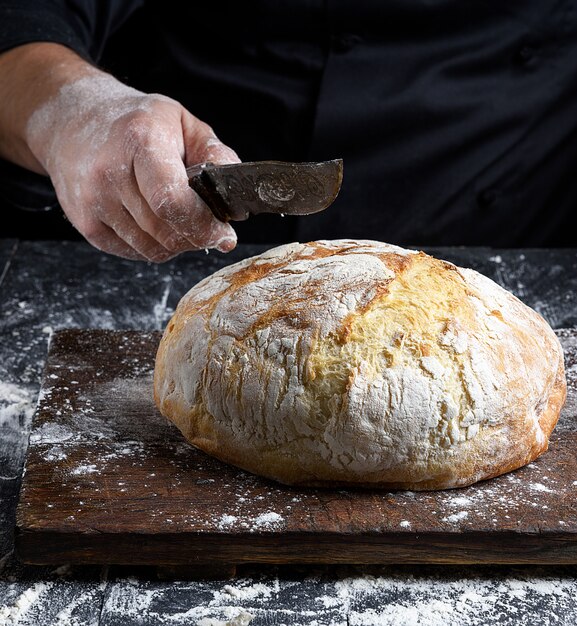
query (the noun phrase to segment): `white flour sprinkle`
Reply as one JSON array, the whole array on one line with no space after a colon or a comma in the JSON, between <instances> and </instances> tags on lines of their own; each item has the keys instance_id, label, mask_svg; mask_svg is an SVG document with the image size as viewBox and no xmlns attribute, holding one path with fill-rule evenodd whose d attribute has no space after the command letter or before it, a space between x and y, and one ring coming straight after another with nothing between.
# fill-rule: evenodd
<instances>
[{"instance_id":1,"label":"white flour sprinkle","mask_svg":"<svg viewBox=\"0 0 577 626\"><path fill-rule=\"evenodd\" d=\"M460 511L460 512L450 515L444 518L442 518L442 521L446 521L452 523L456 523L467 518L470 512L466 511Z\"/></svg>"},{"instance_id":2,"label":"white flour sprinkle","mask_svg":"<svg viewBox=\"0 0 577 626\"><path fill-rule=\"evenodd\" d=\"M232 618L225 621L219 619L209 618L203 618L199 620L196 624L196 626L247 626L252 620L254 616L247 612L243 611L236 616Z\"/></svg>"},{"instance_id":3,"label":"white flour sprinkle","mask_svg":"<svg viewBox=\"0 0 577 626\"><path fill-rule=\"evenodd\" d=\"M462 570L460 574L436 577L417 576L406 579L402 575L368 576L345 579L335 584L336 596L342 600L342 612L348 616L347 624L359 626L464 626L484 626L502 621L504 615L513 616L506 624L533 623L530 617L537 606L556 607L552 623L570 625L572 621L562 621L554 616L574 616L575 604L575 584L572 578L544 578L512 574L507 578L492 579L481 574L471 574L470 570ZM325 606L330 606L333 595L317 599ZM380 600L375 609L375 597ZM435 589L428 598L427 591Z\"/></svg>"},{"instance_id":4,"label":"white flour sprinkle","mask_svg":"<svg viewBox=\"0 0 577 626\"><path fill-rule=\"evenodd\" d=\"M68 455L64 451L60 446L53 446L52 448L46 451L43 455L44 459L49 462L56 461L60 461L66 459Z\"/></svg>"},{"instance_id":5,"label":"white flour sprinkle","mask_svg":"<svg viewBox=\"0 0 577 626\"><path fill-rule=\"evenodd\" d=\"M32 432L30 438L30 444L59 444L74 438L75 434L65 426L61 424L53 422L46 422Z\"/></svg>"},{"instance_id":6,"label":"white flour sprinkle","mask_svg":"<svg viewBox=\"0 0 577 626\"><path fill-rule=\"evenodd\" d=\"M28 422L31 418L34 410L35 396L35 392L25 387L16 385L12 383L0 381L0 427L15 425L18 417L22 415Z\"/></svg>"},{"instance_id":7,"label":"white flour sprinkle","mask_svg":"<svg viewBox=\"0 0 577 626\"><path fill-rule=\"evenodd\" d=\"M216 526L220 529L226 528L232 526L238 520L237 516L227 514L223 514L217 522Z\"/></svg>"},{"instance_id":8,"label":"white flour sprinkle","mask_svg":"<svg viewBox=\"0 0 577 626\"><path fill-rule=\"evenodd\" d=\"M75 475L83 475L90 474L98 472L97 466L93 464L87 464L85 465L81 465L76 467L70 471L70 474Z\"/></svg>"},{"instance_id":9,"label":"white flour sprinkle","mask_svg":"<svg viewBox=\"0 0 577 626\"><path fill-rule=\"evenodd\" d=\"M17 598L12 605L6 606L0 606L0 623L6 626L20 624L26 617L31 608L37 605L41 596L47 592L54 584L50 582L37 582L31 587L23 591Z\"/></svg>"},{"instance_id":10,"label":"white flour sprinkle","mask_svg":"<svg viewBox=\"0 0 577 626\"><path fill-rule=\"evenodd\" d=\"M353 569L356 573L348 576L307 576L297 582L290 577L265 576L258 579L241 578L226 582L175 582L169 585L160 585L154 581L126 579L109 583L102 610L102 621L108 623L151 623L161 626L195 625L212 626L246 626L253 618L260 623L377 626L482 626L495 623L511 626L534 623L535 615L550 616L550 624L572 626L577 604L575 581L571 574L549 575L544 568L510 568L506 573L465 568L440 572L430 567L421 572L413 570L410 576L392 567ZM47 616L46 623L68 626L80 626L81 622L75 612L79 607L95 602L104 587L95 583L74 597L47 592L55 583L44 582L33 584L4 606L0 603L0 624L12 626L36 623L37 616ZM319 591L311 596L311 589Z\"/></svg>"},{"instance_id":11,"label":"white flour sprinkle","mask_svg":"<svg viewBox=\"0 0 577 626\"><path fill-rule=\"evenodd\" d=\"M278 527L284 522L284 518L276 512L270 511L257 516L251 523L251 526L256 529L273 529Z\"/></svg>"},{"instance_id":12,"label":"white flour sprinkle","mask_svg":"<svg viewBox=\"0 0 577 626\"><path fill-rule=\"evenodd\" d=\"M163 329L170 316L170 313L167 309L167 303L171 288L172 281L170 276L164 277L165 286L160 301L154 304L153 311L155 323L154 327L160 330Z\"/></svg>"},{"instance_id":13,"label":"white flour sprinkle","mask_svg":"<svg viewBox=\"0 0 577 626\"><path fill-rule=\"evenodd\" d=\"M529 488L534 491L550 493L553 493L553 490L541 483L536 482L534 483L529 484Z\"/></svg>"},{"instance_id":14,"label":"white flour sprinkle","mask_svg":"<svg viewBox=\"0 0 577 626\"><path fill-rule=\"evenodd\" d=\"M472 506L473 502L470 498L462 496L452 498L446 502L450 506L458 506L467 507Z\"/></svg>"},{"instance_id":15,"label":"white flour sprinkle","mask_svg":"<svg viewBox=\"0 0 577 626\"><path fill-rule=\"evenodd\" d=\"M244 601L248 600L252 600L256 598L260 598L269 599L274 590L274 588L263 583L257 583L253 584L236 586L232 585L225 585L220 596L215 595L214 601L223 599L224 594L235 599Z\"/></svg>"}]
</instances>

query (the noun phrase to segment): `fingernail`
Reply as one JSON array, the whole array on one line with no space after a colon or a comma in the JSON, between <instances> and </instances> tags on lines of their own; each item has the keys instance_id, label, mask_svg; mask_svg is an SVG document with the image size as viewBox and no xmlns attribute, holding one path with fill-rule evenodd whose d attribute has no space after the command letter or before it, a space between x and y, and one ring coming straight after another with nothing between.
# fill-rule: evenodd
<instances>
[{"instance_id":1,"label":"fingernail","mask_svg":"<svg viewBox=\"0 0 577 626\"><path fill-rule=\"evenodd\" d=\"M236 247L237 241L235 238L229 237L222 239L216 243L215 248L219 251L224 253L229 252Z\"/></svg>"}]
</instances>

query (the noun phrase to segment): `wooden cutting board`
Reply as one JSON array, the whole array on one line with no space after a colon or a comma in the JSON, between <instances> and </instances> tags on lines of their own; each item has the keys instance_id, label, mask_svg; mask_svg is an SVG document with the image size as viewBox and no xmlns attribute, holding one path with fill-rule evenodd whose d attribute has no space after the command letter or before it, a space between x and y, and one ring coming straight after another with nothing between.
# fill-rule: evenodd
<instances>
[{"instance_id":1,"label":"wooden cutting board","mask_svg":"<svg viewBox=\"0 0 577 626\"><path fill-rule=\"evenodd\" d=\"M220 563L577 563L577 330L558 331L565 350L570 394L547 453L535 462L516 472L462 489L423 493L304 489L281 486L226 465L187 445L178 430L158 413L152 401L152 373L159 332L88 330L63 330L53 335L32 430L17 518L17 552L23 562L41 564L70 563L182 565Z\"/></svg>"}]
</instances>

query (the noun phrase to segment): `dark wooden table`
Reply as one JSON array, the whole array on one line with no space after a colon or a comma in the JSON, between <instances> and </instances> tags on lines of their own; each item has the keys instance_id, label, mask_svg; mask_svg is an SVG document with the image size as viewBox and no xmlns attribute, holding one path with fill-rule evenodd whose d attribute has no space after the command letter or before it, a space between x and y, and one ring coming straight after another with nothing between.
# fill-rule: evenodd
<instances>
[{"instance_id":1,"label":"dark wooden table","mask_svg":"<svg viewBox=\"0 0 577 626\"><path fill-rule=\"evenodd\" d=\"M539 624L574 625L577 621L577 566L314 566L241 566L233 580L194 581L181 578L161 579L152 567L74 566L33 567L20 564L13 554L14 519L29 431L50 336L56 329L71 328L161 330L180 297L198 280L226 264L261 251L262 247L243 246L227 256L211 252L184 255L163 266L129 262L104 255L83 243L0 241L0 624L84 625L241 624L357 625L376 624L436 626L502 624L510 626ZM555 329L577 327L577 250L503 250L450 248L428 250L439 257L476 269L502 284L543 315Z\"/></svg>"}]
</instances>

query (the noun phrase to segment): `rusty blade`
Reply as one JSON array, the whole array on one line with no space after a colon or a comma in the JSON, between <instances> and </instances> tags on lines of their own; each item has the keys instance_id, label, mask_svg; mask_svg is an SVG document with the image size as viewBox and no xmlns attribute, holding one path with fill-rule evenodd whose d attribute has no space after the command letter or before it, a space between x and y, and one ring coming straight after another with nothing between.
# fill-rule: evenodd
<instances>
[{"instance_id":1,"label":"rusty blade","mask_svg":"<svg viewBox=\"0 0 577 626\"><path fill-rule=\"evenodd\" d=\"M235 164L219 165L209 162L186 168L190 186L197 192L220 221L246 220L250 214L273 213L292 215L305 215L322 211L334 201L340 189L343 175L343 163L341 158L332 161L299 163L271 161L248 162Z\"/></svg>"}]
</instances>

